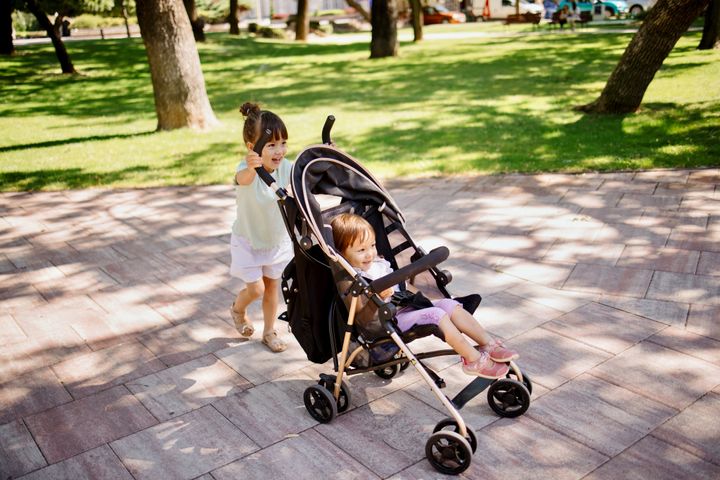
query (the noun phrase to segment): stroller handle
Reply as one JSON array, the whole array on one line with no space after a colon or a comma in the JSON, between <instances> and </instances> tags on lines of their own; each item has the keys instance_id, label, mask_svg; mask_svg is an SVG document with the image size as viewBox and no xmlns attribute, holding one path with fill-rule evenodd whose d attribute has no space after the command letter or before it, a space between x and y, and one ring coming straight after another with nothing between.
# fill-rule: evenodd
<instances>
[{"instance_id":1,"label":"stroller handle","mask_svg":"<svg viewBox=\"0 0 720 480\"><path fill-rule=\"evenodd\" d=\"M263 149L266 144L272 138L272 133L270 129L266 129L262 134L253 147L253 151L259 155L262 156ZM260 177L271 189L274 182L275 184L275 180L262 166L254 168L256 172Z\"/></svg>"},{"instance_id":2,"label":"stroller handle","mask_svg":"<svg viewBox=\"0 0 720 480\"><path fill-rule=\"evenodd\" d=\"M330 135L331 130L335 121L335 117L333 115L329 115L326 119L322 131L322 140L323 144L328 144L328 145L332 143Z\"/></svg>"},{"instance_id":3,"label":"stroller handle","mask_svg":"<svg viewBox=\"0 0 720 480\"><path fill-rule=\"evenodd\" d=\"M404 281L417 274L427 270L446 260L449 256L449 252L448 248L443 246L434 249L416 261L405 266L385 276L371 282L370 286L374 292L380 292L401 282Z\"/></svg>"}]
</instances>

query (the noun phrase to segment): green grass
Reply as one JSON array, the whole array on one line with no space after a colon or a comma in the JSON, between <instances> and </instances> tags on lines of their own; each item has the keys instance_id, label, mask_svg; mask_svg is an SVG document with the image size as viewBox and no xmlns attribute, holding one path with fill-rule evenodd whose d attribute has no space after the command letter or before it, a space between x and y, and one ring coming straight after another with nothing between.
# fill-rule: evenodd
<instances>
[{"instance_id":1,"label":"green grass","mask_svg":"<svg viewBox=\"0 0 720 480\"><path fill-rule=\"evenodd\" d=\"M241 139L242 119L237 109L244 100L257 100L283 117L290 132L290 159L306 145L317 142L325 116L332 113L338 118L332 135L335 142L382 177L516 172L605 170L720 165L720 51L695 51L701 33L693 32L683 37L645 94L642 111L637 114L599 117L575 112L571 107L596 99L630 38L628 34L522 36L499 38L460 38L401 44L399 58L370 60L367 41L340 45L307 45L214 34L199 48L210 100L222 126L206 134L188 131L155 132L156 120L149 71L141 39L129 39L66 43L80 76L62 76L50 45L19 47L19 56L0 59L0 190L21 190L228 183L235 165L244 154Z\"/></svg>"}]
</instances>

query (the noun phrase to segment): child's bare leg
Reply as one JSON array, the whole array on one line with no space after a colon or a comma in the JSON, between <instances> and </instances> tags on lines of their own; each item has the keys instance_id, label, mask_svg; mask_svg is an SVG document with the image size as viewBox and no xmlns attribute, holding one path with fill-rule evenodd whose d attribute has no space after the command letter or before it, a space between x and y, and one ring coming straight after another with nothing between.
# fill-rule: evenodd
<instances>
[{"instance_id":1,"label":"child's bare leg","mask_svg":"<svg viewBox=\"0 0 720 480\"><path fill-rule=\"evenodd\" d=\"M259 280L255 282L247 283L244 289L239 292L232 306L232 317L236 327L241 334L246 337L250 337L255 332L251 322L247 316L246 311L249 304L261 297L264 291L264 286L263 281Z\"/></svg>"},{"instance_id":2,"label":"child's bare leg","mask_svg":"<svg viewBox=\"0 0 720 480\"><path fill-rule=\"evenodd\" d=\"M279 286L280 280L263 277L262 280L264 284L264 293L262 305L264 320L264 334L270 333L274 330L274 326L279 303L278 298Z\"/></svg>"},{"instance_id":3,"label":"child's bare leg","mask_svg":"<svg viewBox=\"0 0 720 480\"><path fill-rule=\"evenodd\" d=\"M264 289L264 294L262 304L264 321L263 342L274 352L280 352L285 350L287 346L279 337L274 328L279 303L278 296L280 280L263 277Z\"/></svg>"},{"instance_id":4,"label":"child's bare leg","mask_svg":"<svg viewBox=\"0 0 720 480\"><path fill-rule=\"evenodd\" d=\"M480 357L480 353L469 343L450 318L445 314L439 321L438 325L444 336L447 343L460 355L465 358L468 362L472 362L476 360Z\"/></svg>"},{"instance_id":5,"label":"child's bare leg","mask_svg":"<svg viewBox=\"0 0 720 480\"><path fill-rule=\"evenodd\" d=\"M241 290L236 297L233 306L234 310L239 313L244 313L249 305L256 300L263 296L264 290L264 283L260 280L255 282L247 283L244 289Z\"/></svg>"},{"instance_id":6,"label":"child's bare leg","mask_svg":"<svg viewBox=\"0 0 720 480\"><path fill-rule=\"evenodd\" d=\"M473 316L459 305L453 310L451 318L452 323L457 327L457 329L469 337L481 346L486 345L493 341L493 339Z\"/></svg>"}]
</instances>

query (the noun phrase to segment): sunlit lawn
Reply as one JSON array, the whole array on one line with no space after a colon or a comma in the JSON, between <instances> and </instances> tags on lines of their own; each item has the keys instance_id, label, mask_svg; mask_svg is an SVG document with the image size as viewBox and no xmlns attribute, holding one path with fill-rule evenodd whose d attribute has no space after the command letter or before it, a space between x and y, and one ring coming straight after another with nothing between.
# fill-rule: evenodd
<instances>
[{"instance_id":1,"label":"sunlit lawn","mask_svg":"<svg viewBox=\"0 0 720 480\"><path fill-rule=\"evenodd\" d=\"M329 113L338 117L333 132L334 141L382 177L513 172L610 170L720 165L720 51L696 51L701 33L693 32L683 37L645 94L642 111L634 115L598 117L577 113L570 107L596 99L631 36L613 33L600 35L560 34L494 38L429 39L417 45L402 42L399 58L368 60L368 43L307 45L214 34L199 48L210 100L223 125L208 134L189 131L157 132L152 87L141 39L70 42L66 45L81 76L61 76L50 45L18 47L19 56L0 59L0 190L171 185L227 183L240 156L242 118L237 109L244 100L257 100L284 117L290 132L290 158L306 145L317 142L324 119ZM495 24L492 31L515 31ZM462 31L487 27L464 25Z\"/></svg>"}]
</instances>

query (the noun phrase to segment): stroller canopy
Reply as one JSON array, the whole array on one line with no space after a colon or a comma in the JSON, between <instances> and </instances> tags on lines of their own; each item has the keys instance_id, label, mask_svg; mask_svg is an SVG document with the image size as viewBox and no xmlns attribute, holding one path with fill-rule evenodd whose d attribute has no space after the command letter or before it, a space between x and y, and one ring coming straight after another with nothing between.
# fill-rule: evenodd
<instances>
[{"instance_id":1,"label":"stroller canopy","mask_svg":"<svg viewBox=\"0 0 720 480\"><path fill-rule=\"evenodd\" d=\"M323 251L330 257L336 259L335 250L328 245L333 245L331 228L325 224L322 215L322 208L314 195L330 195L362 203L366 205L376 205L378 209L391 218L405 224L405 219L395 202L389 194L368 170L348 154L328 145L315 145L307 148L299 154L293 166L291 177L291 187L298 208L305 219Z\"/></svg>"}]
</instances>

